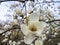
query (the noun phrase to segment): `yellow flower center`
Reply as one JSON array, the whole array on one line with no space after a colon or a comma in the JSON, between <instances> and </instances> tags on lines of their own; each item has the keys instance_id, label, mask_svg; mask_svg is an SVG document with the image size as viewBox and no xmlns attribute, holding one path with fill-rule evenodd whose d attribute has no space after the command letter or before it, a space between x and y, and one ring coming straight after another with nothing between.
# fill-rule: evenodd
<instances>
[{"instance_id":1,"label":"yellow flower center","mask_svg":"<svg viewBox=\"0 0 60 45\"><path fill-rule=\"evenodd\" d=\"M37 28L35 24L30 24L29 26L29 30L33 32L37 31Z\"/></svg>"}]
</instances>

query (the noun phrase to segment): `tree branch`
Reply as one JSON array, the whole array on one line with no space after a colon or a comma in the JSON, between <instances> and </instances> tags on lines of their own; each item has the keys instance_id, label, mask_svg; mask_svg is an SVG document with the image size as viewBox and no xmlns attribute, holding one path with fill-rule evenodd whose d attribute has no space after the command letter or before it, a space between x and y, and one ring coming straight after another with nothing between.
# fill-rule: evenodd
<instances>
[{"instance_id":1,"label":"tree branch","mask_svg":"<svg viewBox=\"0 0 60 45\"><path fill-rule=\"evenodd\" d=\"M56 19L56 20L44 21L46 20L38 20L41 21L48 23L51 23L56 21L60 21L60 19Z\"/></svg>"}]
</instances>

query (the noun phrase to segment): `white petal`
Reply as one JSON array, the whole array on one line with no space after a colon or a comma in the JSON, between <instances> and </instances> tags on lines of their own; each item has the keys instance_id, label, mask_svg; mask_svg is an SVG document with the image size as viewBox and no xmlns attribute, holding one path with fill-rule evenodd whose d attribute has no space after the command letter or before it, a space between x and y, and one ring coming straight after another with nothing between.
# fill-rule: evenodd
<instances>
[{"instance_id":1,"label":"white petal","mask_svg":"<svg viewBox=\"0 0 60 45\"><path fill-rule=\"evenodd\" d=\"M27 44L31 44L34 40L36 38L34 34L30 33L26 36L25 35L24 42Z\"/></svg>"},{"instance_id":2,"label":"white petal","mask_svg":"<svg viewBox=\"0 0 60 45\"><path fill-rule=\"evenodd\" d=\"M35 43L35 45L43 45L43 41L39 40L36 40Z\"/></svg>"},{"instance_id":3,"label":"white petal","mask_svg":"<svg viewBox=\"0 0 60 45\"><path fill-rule=\"evenodd\" d=\"M35 24L37 28L37 33L36 31L37 35L40 35L43 31L45 27L46 25L47 27L47 24L43 22L36 22Z\"/></svg>"},{"instance_id":4,"label":"white petal","mask_svg":"<svg viewBox=\"0 0 60 45\"><path fill-rule=\"evenodd\" d=\"M35 45L31 43L30 45Z\"/></svg>"},{"instance_id":5,"label":"white petal","mask_svg":"<svg viewBox=\"0 0 60 45\"><path fill-rule=\"evenodd\" d=\"M31 13L33 10L33 8L29 8L28 10L27 8L27 13Z\"/></svg>"},{"instance_id":6,"label":"white petal","mask_svg":"<svg viewBox=\"0 0 60 45\"><path fill-rule=\"evenodd\" d=\"M21 26L21 30L25 36L26 35L29 33L29 29L28 29L27 25L23 24Z\"/></svg>"},{"instance_id":7,"label":"white petal","mask_svg":"<svg viewBox=\"0 0 60 45\"><path fill-rule=\"evenodd\" d=\"M22 10L18 8L15 9L16 15L17 13L20 17L22 13Z\"/></svg>"},{"instance_id":8,"label":"white petal","mask_svg":"<svg viewBox=\"0 0 60 45\"><path fill-rule=\"evenodd\" d=\"M2 42L6 42L8 39L7 38L2 41Z\"/></svg>"},{"instance_id":9,"label":"white petal","mask_svg":"<svg viewBox=\"0 0 60 45\"><path fill-rule=\"evenodd\" d=\"M19 21L16 19L13 20L14 24L19 24Z\"/></svg>"},{"instance_id":10,"label":"white petal","mask_svg":"<svg viewBox=\"0 0 60 45\"><path fill-rule=\"evenodd\" d=\"M40 14L36 12L35 12L31 14L29 20L30 18L29 22L35 22L39 21L39 16Z\"/></svg>"},{"instance_id":11,"label":"white petal","mask_svg":"<svg viewBox=\"0 0 60 45\"><path fill-rule=\"evenodd\" d=\"M6 30L11 29L13 27L9 25L5 25L4 28Z\"/></svg>"}]
</instances>

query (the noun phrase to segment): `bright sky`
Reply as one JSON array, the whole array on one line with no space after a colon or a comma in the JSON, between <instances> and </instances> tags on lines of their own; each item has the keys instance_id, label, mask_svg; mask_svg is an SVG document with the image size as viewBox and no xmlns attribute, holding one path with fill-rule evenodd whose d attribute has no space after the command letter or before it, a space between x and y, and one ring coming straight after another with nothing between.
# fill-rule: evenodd
<instances>
[{"instance_id":1,"label":"bright sky","mask_svg":"<svg viewBox=\"0 0 60 45\"><path fill-rule=\"evenodd\" d=\"M4 16L6 13L8 8L6 6L0 5L0 18L1 20L5 20L6 18Z\"/></svg>"},{"instance_id":2,"label":"bright sky","mask_svg":"<svg viewBox=\"0 0 60 45\"><path fill-rule=\"evenodd\" d=\"M10 20L10 18L7 18L5 15L6 15L8 9L9 9L9 7L5 6L5 4L7 4L9 6L12 4L12 2L9 3L9 2L6 3L6 2L1 3L1 5L0 5L0 20L6 21L8 19ZM55 3L55 6L54 7L57 7L58 5L60 5L60 3ZM57 1L60 1L60 0L57 0ZM60 18L60 16L58 16ZM15 2L18 3L18 2ZM41 0L42 1L42 0ZM49 1L49 0L48 1ZM56 1L56 0L55 0ZM51 8L50 8L51 9Z\"/></svg>"}]
</instances>

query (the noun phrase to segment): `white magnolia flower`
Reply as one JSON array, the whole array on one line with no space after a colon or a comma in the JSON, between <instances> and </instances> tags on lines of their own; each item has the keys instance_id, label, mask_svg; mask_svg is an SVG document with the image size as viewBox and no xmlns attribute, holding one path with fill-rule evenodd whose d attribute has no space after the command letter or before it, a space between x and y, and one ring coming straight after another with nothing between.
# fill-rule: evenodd
<instances>
[{"instance_id":1,"label":"white magnolia flower","mask_svg":"<svg viewBox=\"0 0 60 45\"><path fill-rule=\"evenodd\" d=\"M11 29L13 27L9 25L5 25L4 28L6 30Z\"/></svg>"},{"instance_id":2,"label":"white magnolia flower","mask_svg":"<svg viewBox=\"0 0 60 45\"><path fill-rule=\"evenodd\" d=\"M24 11L22 11L22 15L25 15L26 12Z\"/></svg>"},{"instance_id":3,"label":"white magnolia flower","mask_svg":"<svg viewBox=\"0 0 60 45\"><path fill-rule=\"evenodd\" d=\"M41 22L37 21L39 20L39 14L37 13L32 13L29 18L28 25L24 24L21 24L21 29L25 36L24 41L26 44L31 44L36 37L34 36L40 36L46 25L46 23L45 22Z\"/></svg>"},{"instance_id":4,"label":"white magnolia flower","mask_svg":"<svg viewBox=\"0 0 60 45\"><path fill-rule=\"evenodd\" d=\"M15 9L16 15L17 13L20 17L22 14L22 10L18 8Z\"/></svg>"},{"instance_id":5,"label":"white magnolia flower","mask_svg":"<svg viewBox=\"0 0 60 45\"><path fill-rule=\"evenodd\" d=\"M14 11L13 16L13 18L16 19L17 17L17 15Z\"/></svg>"},{"instance_id":6,"label":"white magnolia flower","mask_svg":"<svg viewBox=\"0 0 60 45\"><path fill-rule=\"evenodd\" d=\"M14 19L11 23L11 25L19 25L19 20L18 19Z\"/></svg>"},{"instance_id":7,"label":"white magnolia flower","mask_svg":"<svg viewBox=\"0 0 60 45\"><path fill-rule=\"evenodd\" d=\"M35 22L35 23L32 23L30 24L28 26L24 24L21 25L21 29L24 34L24 35L27 35L25 36L24 41L26 44L30 44L35 39L35 36L40 36L46 25L44 22ZM35 34L35 36L31 36L32 35ZM29 35L30 35L30 36ZM30 41L29 41L30 40Z\"/></svg>"},{"instance_id":8,"label":"white magnolia flower","mask_svg":"<svg viewBox=\"0 0 60 45\"><path fill-rule=\"evenodd\" d=\"M16 45L16 42L14 40L12 45Z\"/></svg>"},{"instance_id":9,"label":"white magnolia flower","mask_svg":"<svg viewBox=\"0 0 60 45\"><path fill-rule=\"evenodd\" d=\"M41 40L36 40L35 43L35 45L43 45L43 41Z\"/></svg>"},{"instance_id":10,"label":"white magnolia flower","mask_svg":"<svg viewBox=\"0 0 60 45\"><path fill-rule=\"evenodd\" d=\"M7 38L2 41L2 42L6 42L8 39Z\"/></svg>"},{"instance_id":11,"label":"white magnolia flower","mask_svg":"<svg viewBox=\"0 0 60 45\"><path fill-rule=\"evenodd\" d=\"M43 41L47 39L46 34L42 34L41 36Z\"/></svg>"}]
</instances>

